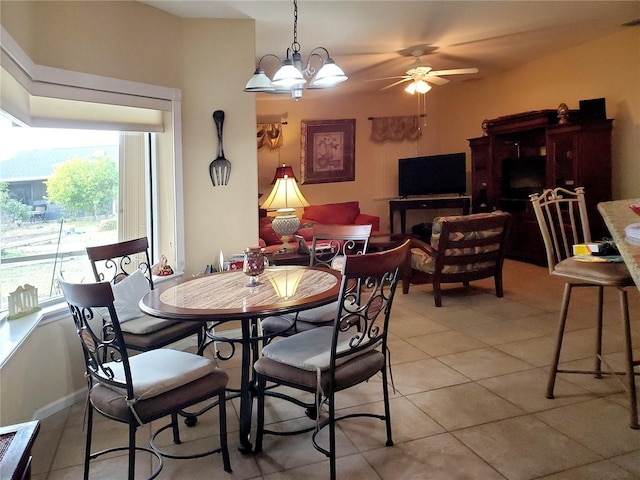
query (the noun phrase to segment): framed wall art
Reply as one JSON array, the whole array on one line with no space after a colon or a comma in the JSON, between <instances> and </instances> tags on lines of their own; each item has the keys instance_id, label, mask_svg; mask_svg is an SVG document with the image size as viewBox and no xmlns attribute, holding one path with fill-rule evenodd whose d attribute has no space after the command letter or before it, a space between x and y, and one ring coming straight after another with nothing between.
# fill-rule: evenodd
<instances>
[{"instance_id":1,"label":"framed wall art","mask_svg":"<svg viewBox=\"0 0 640 480\"><path fill-rule=\"evenodd\" d=\"M355 119L344 119L342 120L301 120L301 179L303 184L355 181Z\"/></svg>"}]
</instances>

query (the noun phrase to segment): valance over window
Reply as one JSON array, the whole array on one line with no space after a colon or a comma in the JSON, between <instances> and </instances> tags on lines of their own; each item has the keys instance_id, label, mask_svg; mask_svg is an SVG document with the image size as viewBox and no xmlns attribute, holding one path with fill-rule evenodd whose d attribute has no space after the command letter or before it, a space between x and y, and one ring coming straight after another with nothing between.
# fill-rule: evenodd
<instances>
[{"instance_id":1,"label":"valance over window","mask_svg":"<svg viewBox=\"0 0 640 480\"><path fill-rule=\"evenodd\" d=\"M267 147L271 150L278 150L283 144L282 123L277 122L275 123L257 123L257 148Z\"/></svg>"},{"instance_id":2,"label":"valance over window","mask_svg":"<svg viewBox=\"0 0 640 480\"><path fill-rule=\"evenodd\" d=\"M371 140L377 143L381 143L388 141L399 142L405 140L416 140L421 137L422 131L420 127L418 116L411 116L383 117L371 119L372 123Z\"/></svg>"}]
</instances>

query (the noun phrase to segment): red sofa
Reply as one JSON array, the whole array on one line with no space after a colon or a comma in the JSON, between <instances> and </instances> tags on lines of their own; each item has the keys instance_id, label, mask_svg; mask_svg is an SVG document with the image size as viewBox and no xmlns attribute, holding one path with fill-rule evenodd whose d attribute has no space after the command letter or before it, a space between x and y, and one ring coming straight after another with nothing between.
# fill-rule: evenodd
<instances>
[{"instance_id":1,"label":"red sofa","mask_svg":"<svg viewBox=\"0 0 640 480\"><path fill-rule=\"evenodd\" d=\"M361 213L358 200L357 201L347 202L308 206L304 208L301 220L301 224L296 234L303 236L307 242L311 242L313 234L313 229L312 227L314 223L333 225L364 225L371 224L373 233L379 231L380 227L380 217ZM276 234L271 226L274 217L266 217L260 218L259 234L261 246L265 247L267 254L281 249L282 243L281 237ZM293 243L293 237L289 240Z\"/></svg>"}]
</instances>

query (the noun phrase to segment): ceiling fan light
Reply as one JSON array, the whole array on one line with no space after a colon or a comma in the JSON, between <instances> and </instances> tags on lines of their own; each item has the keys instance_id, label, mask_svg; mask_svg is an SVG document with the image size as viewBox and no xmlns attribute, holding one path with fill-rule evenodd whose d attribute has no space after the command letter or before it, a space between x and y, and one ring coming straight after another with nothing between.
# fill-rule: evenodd
<instances>
[{"instance_id":1,"label":"ceiling fan light","mask_svg":"<svg viewBox=\"0 0 640 480\"><path fill-rule=\"evenodd\" d=\"M405 91L412 95L415 94L416 89L416 85L415 82L411 82L405 89Z\"/></svg>"},{"instance_id":2,"label":"ceiling fan light","mask_svg":"<svg viewBox=\"0 0 640 480\"><path fill-rule=\"evenodd\" d=\"M325 88L334 86L347 80L348 78L342 69L336 65L332 59L328 58L312 80L309 88Z\"/></svg>"},{"instance_id":3,"label":"ceiling fan light","mask_svg":"<svg viewBox=\"0 0 640 480\"><path fill-rule=\"evenodd\" d=\"M247 83L244 89L245 92L270 92L274 90L274 88L271 83L271 79L267 76L262 68L257 68L250 80Z\"/></svg>"},{"instance_id":4,"label":"ceiling fan light","mask_svg":"<svg viewBox=\"0 0 640 480\"><path fill-rule=\"evenodd\" d=\"M421 94L424 94L431 90L431 86L427 84L424 80L419 80L415 82L415 91L416 91Z\"/></svg>"},{"instance_id":5,"label":"ceiling fan light","mask_svg":"<svg viewBox=\"0 0 640 480\"><path fill-rule=\"evenodd\" d=\"M292 60L287 59L282 62L281 67L275 74L271 83L275 88L282 87L291 88L304 85L306 82L303 75L293 64Z\"/></svg>"}]
</instances>

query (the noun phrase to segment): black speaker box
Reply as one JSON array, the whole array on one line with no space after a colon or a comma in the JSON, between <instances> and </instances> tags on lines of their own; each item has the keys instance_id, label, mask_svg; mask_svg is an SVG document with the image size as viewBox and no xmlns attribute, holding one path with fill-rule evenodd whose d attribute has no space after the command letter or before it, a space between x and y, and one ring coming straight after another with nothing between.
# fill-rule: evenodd
<instances>
[{"instance_id":1,"label":"black speaker box","mask_svg":"<svg viewBox=\"0 0 640 480\"><path fill-rule=\"evenodd\" d=\"M580 100L579 105L580 117L582 121L595 121L606 120L606 111L605 98L598 98L596 99Z\"/></svg>"}]
</instances>

